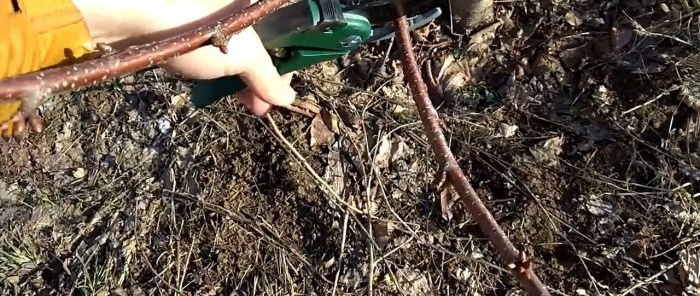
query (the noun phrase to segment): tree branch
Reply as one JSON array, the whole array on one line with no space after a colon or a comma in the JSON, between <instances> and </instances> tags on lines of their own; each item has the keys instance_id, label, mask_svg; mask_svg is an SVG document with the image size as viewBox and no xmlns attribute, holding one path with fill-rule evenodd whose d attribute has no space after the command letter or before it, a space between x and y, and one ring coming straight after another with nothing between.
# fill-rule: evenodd
<instances>
[{"instance_id":1,"label":"tree branch","mask_svg":"<svg viewBox=\"0 0 700 296\"><path fill-rule=\"evenodd\" d=\"M550 295L546 288L533 272L530 264L523 254L515 248L481 201L463 173L448 146L440 125L441 121L429 98L428 90L422 78L412 47L409 35L407 20L401 0L394 0L398 18L395 21L396 34L402 54L402 66L421 119L433 150L441 167L443 168L459 197L458 201L464 203L483 231L488 237L499 253L504 263L530 295Z\"/></svg>"},{"instance_id":2,"label":"tree branch","mask_svg":"<svg viewBox=\"0 0 700 296\"><path fill-rule=\"evenodd\" d=\"M59 92L89 85L94 85L110 79L158 64L206 45L218 46L223 41L222 36L230 36L250 26L291 0L262 0L223 19L214 19L206 24L190 32L178 35L171 36L160 41L131 47L117 53L78 63L31 73L15 76L0 80L0 100L9 100L13 99L32 100L36 105L36 100L42 100L49 95Z\"/></svg>"}]
</instances>

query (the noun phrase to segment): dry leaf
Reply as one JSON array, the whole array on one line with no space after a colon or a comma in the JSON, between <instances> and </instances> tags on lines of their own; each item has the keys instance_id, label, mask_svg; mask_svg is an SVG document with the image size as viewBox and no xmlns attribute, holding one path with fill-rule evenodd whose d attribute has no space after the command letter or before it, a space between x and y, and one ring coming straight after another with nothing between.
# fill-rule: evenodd
<instances>
[{"instance_id":1,"label":"dry leaf","mask_svg":"<svg viewBox=\"0 0 700 296\"><path fill-rule=\"evenodd\" d=\"M194 162L194 157L190 149L183 147L176 147L176 163L179 168L185 168L187 167Z\"/></svg>"},{"instance_id":2,"label":"dry leaf","mask_svg":"<svg viewBox=\"0 0 700 296\"><path fill-rule=\"evenodd\" d=\"M577 27L581 25L582 24L582 20L579 13L575 11L570 11L565 14L565 19L567 23L573 27Z\"/></svg>"},{"instance_id":3,"label":"dry leaf","mask_svg":"<svg viewBox=\"0 0 700 296\"><path fill-rule=\"evenodd\" d=\"M613 38L616 52L620 52L624 47L634 40L636 36L636 32L632 29L624 28L620 29L614 28L613 33Z\"/></svg>"},{"instance_id":4,"label":"dry leaf","mask_svg":"<svg viewBox=\"0 0 700 296\"><path fill-rule=\"evenodd\" d=\"M0 181L0 200L11 201L15 201L18 199L17 190L17 185L13 184L14 185L9 185L1 180Z\"/></svg>"},{"instance_id":5,"label":"dry leaf","mask_svg":"<svg viewBox=\"0 0 700 296\"><path fill-rule=\"evenodd\" d=\"M334 133L339 133L338 122L338 118L327 110L325 109L321 109L320 115L321 115L324 122L327 128Z\"/></svg>"},{"instance_id":6,"label":"dry leaf","mask_svg":"<svg viewBox=\"0 0 700 296\"><path fill-rule=\"evenodd\" d=\"M534 161L539 164L551 167L555 166L559 164L558 156L562 151L563 137L554 137L547 140L539 144L529 150L532 156Z\"/></svg>"},{"instance_id":7,"label":"dry leaf","mask_svg":"<svg viewBox=\"0 0 700 296\"><path fill-rule=\"evenodd\" d=\"M329 152L328 157L328 164L325 171L324 176L324 180L333 188L336 193L341 194L345 187L345 178L344 161L341 157L339 151L336 149L334 149Z\"/></svg>"},{"instance_id":8,"label":"dry leaf","mask_svg":"<svg viewBox=\"0 0 700 296\"><path fill-rule=\"evenodd\" d=\"M455 61L454 55L450 54L445 55L445 56L441 67L436 78L438 80L443 78L450 67Z\"/></svg>"},{"instance_id":9,"label":"dry leaf","mask_svg":"<svg viewBox=\"0 0 700 296\"><path fill-rule=\"evenodd\" d=\"M408 109L403 106L398 104L392 104L391 109L391 113L394 115L399 116L407 110Z\"/></svg>"},{"instance_id":10,"label":"dry leaf","mask_svg":"<svg viewBox=\"0 0 700 296\"><path fill-rule=\"evenodd\" d=\"M559 73L563 72L563 68L558 59L551 55L544 53L537 56L534 61L532 65L532 69L535 75L542 75L546 73L552 74Z\"/></svg>"},{"instance_id":11,"label":"dry leaf","mask_svg":"<svg viewBox=\"0 0 700 296\"><path fill-rule=\"evenodd\" d=\"M327 269L331 267L335 264L335 259L336 258L332 257L330 259L323 263L323 266Z\"/></svg>"},{"instance_id":12,"label":"dry leaf","mask_svg":"<svg viewBox=\"0 0 700 296\"><path fill-rule=\"evenodd\" d=\"M436 189L437 197L440 206L440 210L442 218L448 221L452 219L453 215L451 210L454 203L454 191L452 186L447 179L447 175L444 170L440 170L435 173L433 183Z\"/></svg>"},{"instance_id":13,"label":"dry leaf","mask_svg":"<svg viewBox=\"0 0 700 296\"><path fill-rule=\"evenodd\" d=\"M443 93L451 94L452 93L461 93L469 82L469 76L465 72L461 71L456 71L451 73L447 73L444 78L439 81L439 85Z\"/></svg>"},{"instance_id":14,"label":"dry leaf","mask_svg":"<svg viewBox=\"0 0 700 296\"><path fill-rule=\"evenodd\" d=\"M395 273L396 278L392 278L394 284L389 286L389 289L396 291L401 291L408 295L432 295L432 290L427 278L425 272L407 266Z\"/></svg>"},{"instance_id":15,"label":"dry leaf","mask_svg":"<svg viewBox=\"0 0 700 296\"><path fill-rule=\"evenodd\" d=\"M351 127L354 129L359 129L362 125L362 119L359 115L352 113L347 109L340 106L337 110L338 113L342 122L345 126Z\"/></svg>"},{"instance_id":16,"label":"dry leaf","mask_svg":"<svg viewBox=\"0 0 700 296\"><path fill-rule=\"evenodd\" d=\"M427 38L430 32L430 26L425 26L418 29L414 30L411 31L413 38L415 38L416 42L426 42L430 41Z\"/></svg>"},{"instance_id":17,"label":"dry leaf","mask_svg":"<svg viewBox=\"0 0 700 296\"><path fill-rule=\"evenodd\" d=\"M440 203L442 218L449 221L453 218L452 207L454 203L454 192L451 184L448 184L442 188L439 192L440 199Z\"/></svg>"},{"instance_id":18,"label":"dry leaf","mask_svg":"<svg viewBox=\"0 0 700 296\"><path fill-rule=\"evenodd\" d=\"M584 44L562 50L559 54L559 58L564 66L570 69L576 69L586 57L587 51L590 46L588 43L584 43Z\"/></svg>"},{"instance_id":19,"label":"dry leaf","mask_svg":"<svg viewBox=\"0 0 700 296\"><path fill-rule=\"evenodd\" d=\"M502 137L507 138L511 137L515 135L518 129L518 125L510 125L503 123L502 122L499 126L499 130L497 134L495 135L498 137Z\"/></svg>"},{"instance_id":20,"label":"dry leaf","mask_svg":"<svg viewBox=\"0 0 700 296\"><path fill-rule=\"evenodd\" d=\"M403 158L407 155L413 152L403 139L399 139L399 140L394 142L392 146L391 157L391 162L394 163Z\"/></svg>"},{"instance_id":21,"label":"dry leaf","mask_svg":"<svg viewBox=\"0 0 700 296\"><path fill-rule=\"evenodd\" d=\"M372 223L372 234L376 243L378 244L380 248L384 246L388 243L390 239L387 222L376 221Z\"/></svg>"},{"instance_id":22,"label":"dry leaf","mask_svg":"<svg viewBox=\"0 0 700 296\"><path fill-rule=\"evenodd\" d=\"M317 114L314 118L311 125L310 146L315 148L329 145L334 142L334 135L324 122L321 115Z\"/></svg>"},{"instance_id":23,"label":"dry leaf","mask_svg":"<svg viewBox=\"0 0 700 296\"><path fill-rule=\"evenodd\" d=\"M455 277L460 281L464 283L470 284L475 282L472 280L473 274L471 271L468 267L463 267L458 269L457 269Z\"/></svg>"},{"instance_id":24,"label":"dry leaf","mask_svg":"<svg viewBox=\"0 0 700 296\"><path fill-rule=\"evenodd\" d=\"M685 289L685 291L691 295L698 295L700 292L700 254L696 252L692 253L691 254L690 250L685 249L681 251L679 258L681 262L678 266L678 272L681 282Z\"/></svg>"},{"instance_id":25,"label":"dry leaf","mask_svg":"<svg viewBox=\"0 0 700 296\"><path fill-rule=\"evenodd\" d=\"M374 161L374 164L381 169L388 167L391 157L392 145L391 141L387 136L383 136L379 143Z\"/></svg>"},{"instance_id":26,"label":"dry leaf","mask_svg":"<svg viewBox=\"0 0 700 296\"><path fill-rule=\"evenodd\" d=\"M616 215L614 209L613 205L606 201L600 199L599 195L590 195L585 201L585 207L588 212L595 216L602 217Z\"/></svg>"},{"instance_id":27,"label":"dry leaf","mask_svg":"<svg viewBox=\"0 0 700 296\"><path fill-rule=\"evenodd\" d=\"M492 43L496 36L497 30L502 24L500 21L496 21L487 26L480 30L471 34L469 40L468 44L469 48L475 52L479 52L479 49L486 48Z\"/></svg>"},{"instance_id":28,"label":"dry leaf","mask_svg":"<svg viewBox=\"0 0 700 296\"><path fill-rule=\"evenodd\" d=\"M298 99L294 101L293 106L306 110L315 115L320 113L320 107L312 100L314 100L313 96L308 96L306 96L311 98L309 99Z\"/></svg>"}]
</instances>

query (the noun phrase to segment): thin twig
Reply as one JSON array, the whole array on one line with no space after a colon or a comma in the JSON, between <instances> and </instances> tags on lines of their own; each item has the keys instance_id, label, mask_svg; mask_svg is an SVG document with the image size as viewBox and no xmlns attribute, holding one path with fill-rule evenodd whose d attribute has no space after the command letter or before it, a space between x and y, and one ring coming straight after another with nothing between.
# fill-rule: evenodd
<instances>
[{"instance_id":1,"label":"thin twig","mask_svg":"<svg viewBox=\"0 0 700 296\"><path fill-rule=\"evenodd\" d=\"M620 294L620 296L624 296L631 293L638 288L645 286L643 285L648 285L653 281L659 277L663 275L669 270L676 267L679 261L677 261L672 264L665 267L658 272L650 276L645 279L637 281L637 283L626 289Z\"/></svg>"},{"instance_id":2,"label":"thin twig","mask_svg":"<svg viewBox=\"0 0 700 296\"><path fill-rule=\"evenodd\" d=\"M347 212L346 211L344 218L343 224L343 228L341 244L341 248L338 261L338 268L335 277L334 283L333 285L332 296L336 296L337 287L339 279L340 273L343 267L344 254L345 250L345 243L346 243L349 213Z\"/></svg>"},{"instance_id":3,"label":"thin twig","mask_svg":"<svg viewBox=\"0 0 700 296\"><path fill-rule=\"evenodd\" d=\"M550 295L546 288L532 270L530 262L525 258L524 254L516 249L481 201L463 173L448 146L440 125L441 121L429 97L427 87L423 81L411 44L406 16L402 1L394 0L394 4L397 14L397 18L395 22L396 34L402 54L402 67L430 143L440 165L447 175L459 197L458 201L463 203L467 207L474 218L500 254L503 261L511 272L518 280L523 288L531 295Z\"/></svg>"},{"instance_id":4,"label":"thin twig","mask_svg":"<svg viewBox=\"0 0 700 296\"><path fill-rule=\"evenodd\" d=\"M657 101L661 98L670 94L670 92L680 89L680 85L675 85L670 88L661 92L661 93L654 98L640 105L638 105L627 110L622 112L621 115L625 115L626 114L634 111L638 109L653 103Z\"/></svg>"}]
</instances>

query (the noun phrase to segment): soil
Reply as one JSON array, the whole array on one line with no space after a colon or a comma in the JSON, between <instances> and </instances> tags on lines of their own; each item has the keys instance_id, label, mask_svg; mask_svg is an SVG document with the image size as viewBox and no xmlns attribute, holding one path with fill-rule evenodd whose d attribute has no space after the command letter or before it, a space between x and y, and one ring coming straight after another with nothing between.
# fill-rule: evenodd
<instances>
[{"instance_id":1,"label":"soil","mask_svg":"<svg viewBox=\"0 0 700 296\"><path fill-rule=\"evenodd\" d=\"M155 68L56 97L41 108L46 130L19 141L7 141L1 145L0 272L2 295L363 295L524 295L471 215L456 204L440 209L440 193L434 185L435 173L441 170L431 150L402 75L398 45L389 40L368 45L340 60L321 63L299 72L293 82L301 102L318 107L303 114L279 108L270 114L275 124L251 115L232 98L203 109L195 109L187 102L190 83ZM447 14L429 26L414 33L414 51L438 84L435 99L451 149L481 199L512 242L532 260L534 271L555 295L690 295L697 294L700 238L700 170L697 85L700 8L674 0L596 1L496 1L493 20L464 35L452 34Z\"/></svg>"}]
</instances>

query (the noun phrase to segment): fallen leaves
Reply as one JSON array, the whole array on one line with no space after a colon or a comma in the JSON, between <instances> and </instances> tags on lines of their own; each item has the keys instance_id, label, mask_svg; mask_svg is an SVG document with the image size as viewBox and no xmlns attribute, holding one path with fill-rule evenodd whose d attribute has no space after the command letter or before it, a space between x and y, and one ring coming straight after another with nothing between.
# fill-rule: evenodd
<instances>
[{"instance_id":1,"label":"fallen leaves","mask_svg":"<svg viewBox=\"0 0 700 296\"><path fill-rule=\"evenodd\" d=\"M347 159L341 156L339 145L336 143L328 153L327 162L323 177L326 182L342 197L346 197L346 188L351 182L347 172L352 165Z\"/></svg>"},{"instance_id":2,"label":"fallen leaves","mask_svg":"<svg viewBox=\"0 0 700 296\"><path fill-rule=\"evenodd\" d=\"M574 28L580 26L583 22L582 18L578 12L572 10L566 13L564 18L567 23Z\"/></svg>"},{"instance_id":3,"label":"fallen leaves","mask_svg":"<svg viewBox=\"0 0 700 296\"><path fill-rule=\"evenodd\" d=\"M700 88L700 83L697 82L697 74L685 75L680 88L680 92L679 94L681 101L691 108L696 111L700 111L700 99L698 96ZM693 73L698 73L700 70L700 54L693 54L683 59L680 63L682 67L688 69L686 72Z\"/></svg>"},{"instance_id":4,"label":"fallen leaves","mask_svg":"<svg viewBox=\"0 0 700 296\"><path fill-rule=\"evenodd\" d=\"M682 250L680 255L681 261L678 267L678 272L681 282L685 288L685 292L691 295L696 295L700 294L700 254L697 252L691 252L688 250Z\"/></svg>"},{"instance_id":5,"label":"fallen leaves","mask_svg":"<svg viewBox=\"0 0 700 296\"><path fill-rule=\"evenodd\" d=\"M389 223L382 221L376 221L372 223L372 234L375 241L379 246L379 247L383 247L390 241L391 237L390 238Z\"/></svg>"},{"instance_id":6,"label":"fallen leaves","mask_svg":"<svg viewBox=\"0 0 700 296\"><path fill-rule=\"evenodd\" d=\"M663 275L662 278L665 282L660 288L669 295L700 295L700 255L697 251L693 251L689 249L682 249L679 253L679 262L675 264L675 268L669 267Z\"/></svg>"},{"instance_id":7,"label":"fallen leaves","mask_svg":"<svg viewBox=\"0 0 700 296\"><path fill-rule=\"evenodd\" d=\"M551 167L557 166L559 163L558 156L562 153L563 137L554 137L546 140L538 144L533 148L530 149L530 153L533 161L538 164L546 166Z\"/></svg>"},{"instance_id":8,"label":"fallen leaves","mask_svg":"<svg viewBox=\"0 0 700 296\"><path fill-rule=\"evenodd\" d=\"M335 134L329 129L320 113L314 117L311 124L310 139L309 145L312 147L317 148L329 146L331 144L335 141Z\"/></svg>"},{"instance_id":9,"label":"fallen leaves","mask_svg":"<svg viewBox=\"0 0 700 296\"><path fill-rule=\"evenodd\" d=\"M468 84L470 79L468 70L464 63L455 59L453 55L445 55L440 68L435 78L437 81L439 86L439 90L444 93L457 93L462 91Z\"/></svg>"},{"instance_id":10,"label":"fallen leaves","mask_svg":"<svg viewBox=\"0 0 700 296\"><path fill-rule=\"evenodd\" d=\"M413 152L403 138L397 136L391 137L388 134L381 137L378 143L376 155L374 156L373 165L380 169L387 169L390 165L395 164L400 160L412 154Z\"/></svg>"},{"instance_id":11,"label":"fallen leaves","mask_svg":"<svg viewBox=\"0 0 700 296\"><path fill-rule=\"evenodd\" d=\"M374 165L382 169L388 167L390 162L391 156L391 142L388 136L383 136L379 142L379 147L378 145L377 153L374 159Z\"/></svg>"},{"instance_id":12,"label":"fallen leaves","mask_svg":"<svg viewBox=\"0 0 700 296\"><path fill-rule=\"evenodd\" d=\"M532 69L534 74L539 76L546 74L552 75L556 77L560 74L564 72L561 64L556 57L545 53L537 55L532 65Z\"/></svg>"},{"instance_id":13,"label":"fallen leaves","mask_svg":"<svg viewBox=\"0 0 700 296\"><path fill-rule=\"evenodd\" d=\"M170 102L171 106L177 109L185 105L188 100L189 102L190 96L187 92L184 92L170 97Z\"/></svg>"},{"instance_id":14,"label":"fallen leaves","mask_svg":"<svg viewBox=\"0 0 700 296\"><path fill-rule=\"evenodd\" d=\"M576 70L585 64L585 60L589 59L588 55L591 50L591 44L587 42L586 42L568 47L562 47L559 56L563 66L567 67L568 69L572 69Z\"/></svg>"},{"instance_id":15,"label":"fallen leaves","mask_svg":"<svg viewBox=\"0 0 700 296\"><path fill-rule=\"evenodd\" d=\"M447 178L446 170L440 168L434 175L433 184L435 195L435 204L439 206L441 217L449 222L454 217L453 210L452 212L453 207L456 203L458 196L454 189L452 185Z\"/></svg>"},{"instance_id":16,"label":"fallen leaves","mask_svg":"<svg viewBox=\"0 0 700 296\"><path fill-rule=\"evenodd\" d=\"M503 123L499 124L499 129L495 136L496 137L510 138L511 137L515 135L518 129L518 125L510 125Z\"/></svg>"}]
</instances>

